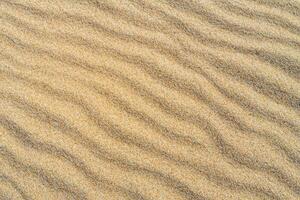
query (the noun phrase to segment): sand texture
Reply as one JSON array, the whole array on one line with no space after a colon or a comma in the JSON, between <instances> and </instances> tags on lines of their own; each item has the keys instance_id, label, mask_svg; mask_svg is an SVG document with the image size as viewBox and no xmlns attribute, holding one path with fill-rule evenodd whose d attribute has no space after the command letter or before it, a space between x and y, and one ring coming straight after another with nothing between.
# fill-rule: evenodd
<instances>
[{"instance_id":1,"label":"sand texture","mask_svg":"<svg viewBox=\"0 0 300 200\"><path fill-rule=\"evenodd\" d=\"M0 200L206 200L300 200L300 0L0 0Z\"/></svg>"}]
</instances>

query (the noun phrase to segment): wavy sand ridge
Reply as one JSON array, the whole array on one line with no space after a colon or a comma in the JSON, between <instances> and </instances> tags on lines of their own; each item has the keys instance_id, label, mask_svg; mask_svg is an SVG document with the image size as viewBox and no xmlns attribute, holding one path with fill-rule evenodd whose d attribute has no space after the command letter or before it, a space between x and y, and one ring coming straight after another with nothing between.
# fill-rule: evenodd
<instances>
[{"instance_id":1,"label":"wavy sand ridge","mask_svg":"<svg viewBox=\"0 0 300 200\"><path fill-rule=\"evenodd\" d=\"M234 0L82 0L0 0L0 199L63 199L119 200L124 199L166 200L231 199L300 199L300 1Z\"/></svg>"}]
</instances>

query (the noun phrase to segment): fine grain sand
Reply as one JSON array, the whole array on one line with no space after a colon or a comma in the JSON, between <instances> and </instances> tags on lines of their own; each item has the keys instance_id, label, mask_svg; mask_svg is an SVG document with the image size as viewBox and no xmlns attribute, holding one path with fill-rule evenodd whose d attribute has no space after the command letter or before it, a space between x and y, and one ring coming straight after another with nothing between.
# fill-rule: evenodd
<instances>
[{"instance_id":1,"label":"fine grain sand","mask_svg":"<svg viewBox=\"0 0 300 200\"><path fill-rule=\"evenodd\" d=\"M300 200L300 0L0 0L0 200L124 200L254 200L259 199Z\"/></svg>"}]
</instances>

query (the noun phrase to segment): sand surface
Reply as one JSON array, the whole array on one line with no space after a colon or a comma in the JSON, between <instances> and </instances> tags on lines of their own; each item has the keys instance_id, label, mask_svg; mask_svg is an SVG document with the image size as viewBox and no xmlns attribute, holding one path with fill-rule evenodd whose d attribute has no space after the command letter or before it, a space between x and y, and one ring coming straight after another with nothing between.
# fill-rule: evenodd
<instances>
[{"instance_id":1,"label":"sand surface","mask_svg":"<svg viewBox=\"0 0 300 200\"><path fill-rule=\"evenodd\" d=\"M300 0L82 0L0 0L0 200L7 200L124 200L254 200L259 199L300 200Z\"/></svg>"}]
</instances>

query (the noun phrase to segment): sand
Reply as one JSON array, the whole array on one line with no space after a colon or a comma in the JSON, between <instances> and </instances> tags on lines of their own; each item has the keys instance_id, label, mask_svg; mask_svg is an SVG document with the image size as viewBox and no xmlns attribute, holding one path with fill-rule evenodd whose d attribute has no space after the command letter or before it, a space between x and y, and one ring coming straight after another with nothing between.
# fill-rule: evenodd
<instances>
[{"instance_id":1,"label":"sand","mask_svg":"<svg viewBox=\"0 0 300 200\"><path fill-rule=\"evenodd\" d=\"M0 199L71 200L121 200L125 199L166 200L209 200L300 199L300 1L257 0L53 0L0 0Z\"/></svg>"}]
</instances>

